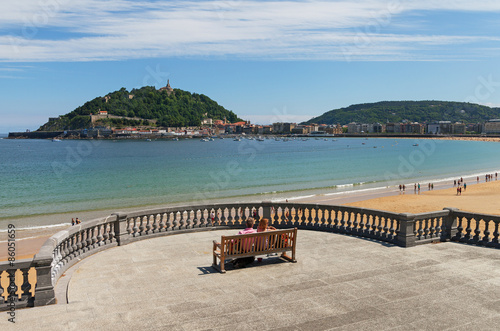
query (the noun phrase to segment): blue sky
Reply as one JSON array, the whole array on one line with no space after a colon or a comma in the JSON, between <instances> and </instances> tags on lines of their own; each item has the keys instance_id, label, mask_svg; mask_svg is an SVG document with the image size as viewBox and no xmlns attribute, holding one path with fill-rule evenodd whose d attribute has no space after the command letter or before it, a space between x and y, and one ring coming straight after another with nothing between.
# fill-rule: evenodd
<instances>
[{"instance_id":1,"label":"blue sky","mask_svg":"<svg viewBox=\"0 0 500 331\"><path fill-rule=\"evenodd\" d=\"M0 15L0 132L35 130L50 117L67 113L89 100L124 87L129 89L146 85L164 86L168 78L174 88L205 94L244 118L262 124L278 121L300 122L333 109L360 103L387 100L438 100L475 102L500 107L500 1L466 1L458 0L428 1L389 0L325 1L227 1L35 0L23 0L19 2L2 1Z\"/></svg>"}]
</instances>

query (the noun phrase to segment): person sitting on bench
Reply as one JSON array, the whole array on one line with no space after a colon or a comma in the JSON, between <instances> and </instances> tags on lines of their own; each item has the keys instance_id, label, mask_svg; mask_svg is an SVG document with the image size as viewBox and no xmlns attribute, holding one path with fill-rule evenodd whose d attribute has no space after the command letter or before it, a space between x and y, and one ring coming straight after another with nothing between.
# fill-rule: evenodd
<instances>
[{"instance_id":1,"label":"person sitting on bench","mask_svg":"<svg viewBox=\"0 0 500 331\"><path fill-rule=\"evenodd\" d=\"M255 260L255 256L252 256L248 257L238 258L232 261L234 267L237 268L243 268L250 264ZM256 231L253 227L255 222L253 218L249 217L246 221L246 227L245 229L238 232L239 236L241 234L246 234L255 233ZM253 243L253 239L245 239L243 243L242 244L244 250L246 251L250 251L252 247Z\"/></svg>"}]
</instances>

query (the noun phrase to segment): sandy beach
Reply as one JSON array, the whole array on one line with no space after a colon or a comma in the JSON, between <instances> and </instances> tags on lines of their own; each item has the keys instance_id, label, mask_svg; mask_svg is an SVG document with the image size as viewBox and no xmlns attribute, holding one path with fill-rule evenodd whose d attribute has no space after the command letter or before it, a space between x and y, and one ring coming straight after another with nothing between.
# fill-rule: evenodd
<instances>
[{"instance_id":1,"label":"sandy beach","mask_svg":"<svg viewBox=\"0 0 500 331\"><path fill-rule=\"evenodd\" d=\"M457 195L456 188L450 187L451 188L428 191L427 187L423 187L420 194L415 194L413 188L407 189L405 194L401 194L354 202L344 204L346 205L394 212L403 213L418 213L442 210L443 208L450 207L457 208L464 211L500 215L500 206L497 202L500 198L500 181L492 181L485 183L467 185L467 189L462 191L462 195Z\"/></svg>"}]
</instances>

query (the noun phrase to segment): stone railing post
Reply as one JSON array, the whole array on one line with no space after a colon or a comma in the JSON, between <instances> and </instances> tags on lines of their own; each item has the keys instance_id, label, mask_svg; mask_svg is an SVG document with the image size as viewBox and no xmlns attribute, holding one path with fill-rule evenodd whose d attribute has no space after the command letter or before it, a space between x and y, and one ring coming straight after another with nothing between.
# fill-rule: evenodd
<instances>
[{"instance_id":1,"label":"stone railing post","mask_svg":"<svg viewBox=\"0 0 500 331\"><path fill-rule=\"evenodd\" d=\"M116 216L116 221L112 222L114 223L114 230L116 239L119 246L124 245L130 242L130 235L127 230L127 225L126 218L127 220L127 215L126 213L116 212L118 213L113 213L112 216Z\"/></svg>"},{"instance_id":2,"label":"stone railing post","mask_svg":"<svg viewBox=\"0 0 500 331\"><path fill-rule=\"evenodd\" d=\"M33 265L36 269L37 275L37 282L35 290L35 295L34 306L42 306L56 303L55 294L52 276L53 250L50 249L50 247L42 247L39 253L34 257L33 261Z\"/></svg>"},{"instance_id":3,"label":"stone railing post","mask_svg":"<svg viewBox=\"0 0 500 331\"><path fill-rule=\"evenodd\" d=\"M449 212L448 216L444 217L443 220L443 227L445 228L443 232L442 233L441 241L445 241L447 242L449 241L456 236L458 231L457 228L457 222L456 218L455 213L459 211L459 209L455 208L444 208L444 210L448 210Z\"/></svg>"},{"instance_id":4,"label":"stone railing post","mask_svg":"<svg viewBox=\"0 0 500 331\"><path fill-rule=\"evenodd\" d=\"M403 247L411 247L416 246L416 238L414 233L415 221L414 222L415 215L407 213L399 214L399 231L396 237L396 245Z\"/></svg>"}]
</instances>

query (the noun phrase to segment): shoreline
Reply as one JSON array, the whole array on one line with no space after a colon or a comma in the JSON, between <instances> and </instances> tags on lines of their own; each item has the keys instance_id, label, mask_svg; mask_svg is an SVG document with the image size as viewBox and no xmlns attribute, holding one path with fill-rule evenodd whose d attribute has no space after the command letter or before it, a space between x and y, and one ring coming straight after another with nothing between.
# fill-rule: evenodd
<instances>
[{"instance_id":1,"label":"shoreline","mask_svg":"<svg viewBox=\"0 0 500 331\"><path fill-rule=\"evenodd\" d=\"M488 208L494 198L485 201L484 196L494 196L500 199L500 181L494 179L488 182L483 179L478 182L475 177L463 177L468 189L458 196L454 193L456 189L451 182L436 183L433 190L428 190L428 183L421 183L421 193L414 192L413 186L408 185L405 193L400 192L397 186L390 186L378 188L371 190L356 190L327 195L316 195L293 199L289 202L354 206L400 213L416 213L440 210L447 207L454 207L466 211L500 215L500 207ZM24 259L33 257L49 237L62 230L71 227L71 223L63 223L59 225L53 225L42 229L38 228L20 230L16 232L17 259ZM101 210L95 211L82 212L77 215L83 222L93 219L107 216L119 210ZM7 243L2 237L0 244L0 261L7 261ZM51 215L51 219L58 218L66 218L77 213L66 213L62 214ZM138 208L124 208L119 211L125 212L142 210ZM168 204L145 206L144 209L169 206ZM181 204L171 204L170 206L178 206Z\"/></svg>"}]
</instances>

